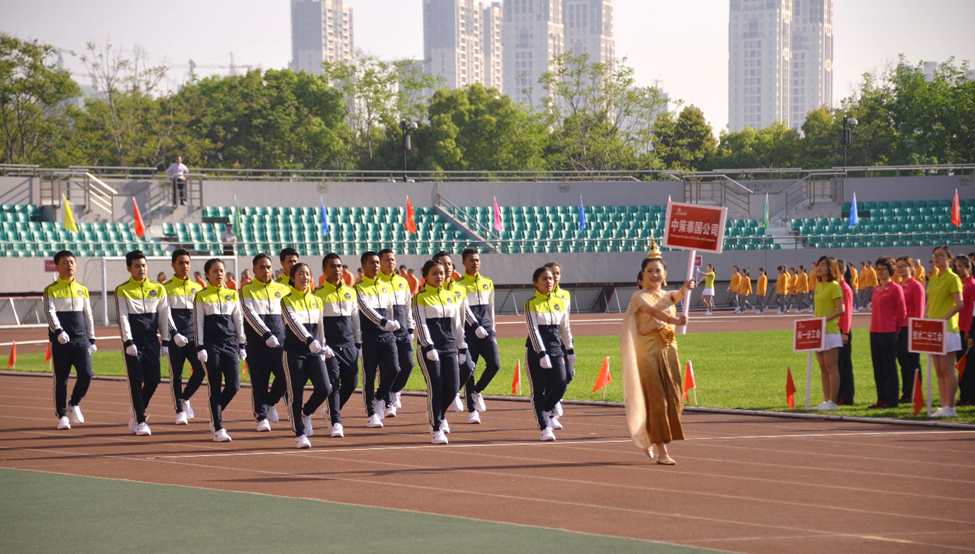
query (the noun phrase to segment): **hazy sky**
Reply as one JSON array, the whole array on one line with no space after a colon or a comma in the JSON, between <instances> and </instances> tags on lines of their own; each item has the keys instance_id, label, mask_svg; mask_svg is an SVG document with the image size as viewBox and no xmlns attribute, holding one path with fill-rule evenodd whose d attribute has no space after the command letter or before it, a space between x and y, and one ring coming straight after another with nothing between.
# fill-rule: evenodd
<instances>
[{"instance_id":1,"label":"hazy sky","mask_svg":"<svg viewBox=\"0 0 975 554\"><path fill-rule=\"evenodd\" d=\"M41 41L81 53L87 41L112 43L127 48L140 44L154 60L167 62L173 81L185 80L189 58L199 65L228 66L233 51L236 63L271 68L286 67L291 57L289 0L168 0L164 2L129 0L0 0L0 31ZM671 98L699 106L717 133L727 125L727 81L729 0L614 0L617 56L627 58L642 85L658 80ZM942 61L952 55L959 61L975 59L975 0L835 0L834 103L851 93L863 73L884 67L902 53L911 61L925 60ZM346 0L354 9L354 45L384 58L423 57L422 0ZM81 62L67 54L64 64L75 72L77 81L84 82ZM197 69L201 75L227 70Z\"/></svg>"}]
</instances>

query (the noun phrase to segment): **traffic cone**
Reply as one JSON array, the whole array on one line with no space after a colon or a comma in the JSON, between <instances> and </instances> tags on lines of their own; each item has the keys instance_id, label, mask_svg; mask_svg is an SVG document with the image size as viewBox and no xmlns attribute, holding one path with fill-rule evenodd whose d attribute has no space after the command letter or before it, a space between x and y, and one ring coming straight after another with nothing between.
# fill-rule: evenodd
<instances>
[{"instance_id":1,"label":"traffic cone","mask_svg":"<svg viewBox=\"0 0 975 554\"><path fill-rule=\"evenodd\" d=\"M10 353L9 358L7 369L15 368L17 355L16 350L16 342L13 342Z\"/></svg>"}]
</instances>

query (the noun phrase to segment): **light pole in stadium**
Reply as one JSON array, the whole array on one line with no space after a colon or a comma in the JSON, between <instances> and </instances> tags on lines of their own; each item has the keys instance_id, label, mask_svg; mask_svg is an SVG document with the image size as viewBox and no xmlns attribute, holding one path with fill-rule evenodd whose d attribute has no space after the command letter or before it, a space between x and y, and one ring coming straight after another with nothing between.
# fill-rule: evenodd
<instances>
[{"instance_id":1,"label":"light pole in stadium","mask_svg":"<svg viewBox=\"0 0 975 554\"><path fill-rule=\"evenodd\" d=\"M410 149L411 151L411 134L418 128L418 124L414 121L408 122L405 119L400 121L400 124L403 135L403 145L404 167L404 182L408 182L408 177L406 173L408 165L407 162L407 154Z\"/></svg>"},{"instance_id":2,"label":"light pole in stadium","mask_svg":"<svg viewBox=\"0 0 975 554\"><path fill-rule=\"evenodd\" d=\"M852 144L852 129L858 125L858 122L856 118L848 117L844 115L843 120L843 167L847 167L847 147Z\"/></svg>"}]
</instances>

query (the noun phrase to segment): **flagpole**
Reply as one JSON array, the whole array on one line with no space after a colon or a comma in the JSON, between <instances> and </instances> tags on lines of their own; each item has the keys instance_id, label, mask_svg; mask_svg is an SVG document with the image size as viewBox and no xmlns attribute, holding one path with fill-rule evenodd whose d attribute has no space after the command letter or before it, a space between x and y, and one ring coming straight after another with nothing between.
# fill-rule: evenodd
<instances>
[{"instance_id":1,"label":"flagpole","mask_svg":"<svg viewBox=\"0 0 975 554\"><path fill-rule=\"evenodd\" d=\"M807 371L806 380L805 403L805 410L809 411L810 407L811 391L811 380L812 358L812 353L811 351L807 353Z\"/></svg>"},{"instance_id":2,"label":"flagpole","mask_svg":"<svg viewBox=\"0 0 975 554\"><path fill-rule=\"evenodd\" d=\"M696 250L690 250L689 255L687 272L687 276L686 280L689 281L693 279L694 262L696 257ZM685 291L685 296L683 300L683 315L687 318L690 308L692 289L688 288ZM688 327L684 324L680 329L680 334L685 335Z\"/></svg>"},{"instance_id":3,"label":"flagpole","mask_svg":"<svg viewBox=\"0 0 975 554\"><path fill-rule=\"evenodd\" d=\"M932 400L931 377L931 356L932 355L928 354L927 359L927 398L926 400L927 416L929 419L932 415Z\"/></svg>"}]
</instances>

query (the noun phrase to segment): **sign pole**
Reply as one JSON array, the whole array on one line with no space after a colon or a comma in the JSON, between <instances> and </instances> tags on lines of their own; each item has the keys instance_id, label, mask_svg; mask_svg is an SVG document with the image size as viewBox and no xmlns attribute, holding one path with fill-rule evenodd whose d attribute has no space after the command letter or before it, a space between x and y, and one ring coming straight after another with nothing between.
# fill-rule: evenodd
<instances>
[{"instance_id":1,"label":"sign pole","mask_svg":"<svg viewBox=\"0 0 975 554\"><path fill-rule=\"evenodd\" d=\"M811 393L811 380L812 358L813 356L811 350L807 354L807 371L806 380L805 403L805 410L809 411L810 407Z\"/></svg>"},{"instance_id":2,"label":"sign pole","mask_svg":"<svg viewBox=\"0 0 975 554\"><path fill-rule=\"evenodd\" d=\"M932 397L931 374L931 354L927 354L927 395L926 402L927 416L929 419L932 415Z\"/></svg>"},{"instance_id":3,"label":"sign pole","mask_svg":"<svg viewBox=\"0 0 975 554\"><path fill-rule=\"evenodd\" d=\"M694 279L694 263L696 256L696 250L690 250L687 271L687 281ZM691 302L692 289L687 289L685 297L683 300L683 314L686 318L689 314ZM681 326L680 332L682 335L686 334L687 326Z\"/></svg>"}]
</instances>

